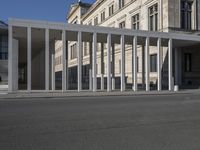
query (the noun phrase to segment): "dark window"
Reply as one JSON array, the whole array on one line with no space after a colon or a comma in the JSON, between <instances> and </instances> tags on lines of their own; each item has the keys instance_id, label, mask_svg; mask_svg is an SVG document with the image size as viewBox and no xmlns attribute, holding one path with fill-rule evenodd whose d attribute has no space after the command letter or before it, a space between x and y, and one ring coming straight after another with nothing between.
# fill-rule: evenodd
<instances>
[{"instance_id":1,"label":"dark window","mask_svg":"<svg viewBox=\"0 0 200 150\"><path fill-rule=\"evenodd\" d=\"M125 21L124 21L119 24L119 28L125 28Z\"/></svg>"},{"instance_id":2,"label":"dark window","mask_svg":"<svg viewBox=\"0 0 200 150\"><path fill-rule=\"evenodd\" d=\"M191 72L192 70L192 54L190 53L186 53L184 57L186 58L184 58L185 60L185 72Z\"/></svg>"},{"instance_id":3,"label":"dark window","mask_svg":"<svg viewBox=\"0 0 200 150\"><path fill-rule=\"evenodd\" d=\"M98 26L98 17L99 16L95 17L94 22L95 27L97 24Z\"/></svg>"},{"instance_id":4,"label":"dark window","mask_svg":"<svg viewBox=\"0 0 200 150\"><path fill-rule=\"evenodd\" d=\"M157 72L157 54L152 54L154 55L150 55L150 72Z\"/></svg>"},{"instance_id":5,"label":"dark window","mask_svg":"<svg viewBox=\"0 0 200 150\"><path fill-rule=\"evenodd\" d=\"M114 5L111 5L109 8L109 16L111 16L114 12Z\"/></svg>"},{"instance_id":6,"label":"dark window","mask_svg":"<svg viewBox=\"0 0 200 150\"><path fill-rule=\"evenodd\" d=\"M120 10L123 6L124 8L124 0L119 0L119 8Z\"/></svg>"},{"instance_id":7,"label":"dark window","mask_svg":"<svg viewBox=\"0 0 200 150\"><path fill-rule=\"evenodd\" d=\"M182 29L191 30L192 26L191 23L192 25L192 2L188 0L181 0L181 27Z\"/></svg>"},{"instance_id":8,"label":"dark window","mask_svg":"<svg viewBox=\"0 0 200 150\"><path fill-rule=\"evenodd\" d=\"M105 12L104 10L101 14L101 22L105 20Z\"/></svg>"},{"instance_id":9,"label":"dark window","mask_svg":"<svg viewBox=\"0 0 200 150\"><path fill-rule=\"evenodd\" d=\"M149 30L152 31L157 31L158 29L158 5L156 4L152 6L149 8Z\"/></svg>"},{"instance_id":10,"label":"dark window","mask_svg":"<svg viewBox=\"0 0 200 150\"><path fill-rule=\"evenodd\" d=\"M139 14L137 14L133 16L132 19L132 29L137 30L139 29L139 21L140 17L139 19Z\"/></svg>"},{"instance_id":11,"label":"dark window","mask_svg":"<svg viewBox=\"0 0 200 150\"><path fill-rule=\"evenodd\" d=\"M8 36L0 36L0 60L7 60L8 58Z\"/></svg>"}]
</instances>

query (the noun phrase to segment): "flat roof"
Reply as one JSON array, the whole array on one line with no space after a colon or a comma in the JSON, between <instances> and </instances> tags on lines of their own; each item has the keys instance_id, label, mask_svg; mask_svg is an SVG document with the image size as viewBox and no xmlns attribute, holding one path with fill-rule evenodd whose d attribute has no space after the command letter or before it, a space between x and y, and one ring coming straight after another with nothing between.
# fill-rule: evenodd
<instances>
[{"instance_id":1,"label":"flat roof","mask_svg":"<svg viewBox=\"0 0 200 150\"><path fill-rule=\"evenodd\" d=\"M156 46L156 39L160 38L166 42L166 39L172 39L175 47L175 45L180 46L200 44L200 36L192 34L179 33L163 32L148 31L142 30L124 29L108 27L95 26L87 25L72 24L55 22L44 21L32 20L19 19L9 18L8 24L9 26L20 27L27 27L43 29L58 30L63 31L63 30L68 32L68 34L71 34L68 38L69 41L75 41L76 39L75 37L78 32L84 32L82 33L86 35L85 36L84 40L89 41L93 40L92 39L90 33L97 33L98 35L99 42L105 42L106 40L106 35L110 33L113 37L113 41L117 43L121 42L120 41L120 35L125 35L127 40L125 41L130 44L133 42L131 38L131 37L136 36L141 39L143 40L140 44L145 42L144 41L144 37L148 37L153 41L154 45L151 46Z\"/></svg>"}]
</instances>

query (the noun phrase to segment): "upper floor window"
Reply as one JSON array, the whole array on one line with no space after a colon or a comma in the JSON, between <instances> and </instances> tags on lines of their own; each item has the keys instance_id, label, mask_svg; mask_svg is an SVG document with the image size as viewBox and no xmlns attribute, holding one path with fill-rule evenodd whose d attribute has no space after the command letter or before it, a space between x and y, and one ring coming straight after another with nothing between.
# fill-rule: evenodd
<instances>
[{"instance_id":1,"label":"upper floor window","mask_svg":"<svg viewBox=\"0 0 200 150\"><path fill-rule=\"evenodd\" d=\"M123 6L124 8L124 3L125 5L124 0L119 0L119 8L120 10Z\"/></svg>"},{"instance_id":2,"label":"upper floor window","mask_svg":"<svg viewBox=\"0 0 200 150\"><path fill-rule=\"evenodd\" d=\"M109 16L111 16L114 12L114 4L112 4L109 8Z\"/></svg>"},{"instance_id":3,"label":"upper floor window","mask_svg":"<svg viewBox=\"0 0 200 150\"><path fill-rule=\"evenodd\" d=\"M181 0L181 28L184 29L191 30L192 26L191 23L192 25L192 2L188 0Z\"/></svg>"},{"instance_id":4,"label":"upper floor window","mask_svg":"<svg viewBox=\"0 0 200 150\"><path fill-rule=\"evenodd\" d=\"M139 29L139 21L140 17L139 19L139 14L137 14L133 16L132 19L132 29L137 30Z\"/></svg>"},{"instance_id":5,"label":"upper floor window","mask_svg":"<svg viewBox=\"0 0 200 150\"><path fill-rule=\"evenodd\" d=\"M124 21L120 23L119 24L119 28L125 28L125 21Z\"/></svg>"},{"instance_id":6,"label":"upper floor window","mask_svg":"<svg viewBox=\"0 0 200 150\"><path fill-rule=\"evenodd\" d=\"M96 16L94 20L94 26L98 25L98 16Z\"/></svg>"},{"instance_id":7,"label":"upper floor window","mask_svg":"<svg viewBox=\"0 0 200 150\"><path fill-rule=\"evenodd\" d=\"M105 12L104 10L101 14L101 22L105 20Z\"/></svg>"},{"instance_id":8,"label":"upper floor window","mask_svg":"<svg viewBox=\"0 0 200 150\"><path fill-rule=\"evenodd\" d=\"M152 6L149 8L149 30L153 31L157 31L158 29L158 4L156 4Z\"/></svg>"},{"instance_id":9,"label":"upper floor window","mask_svg":"<svg viewBox=\"0 0 200 150\"><path fill-rule=\"evenodd\" d=\"M72 45L71 48L71 59L73 59L77 58L77 47L76 43Z\"/></svg>"}]
</instances>

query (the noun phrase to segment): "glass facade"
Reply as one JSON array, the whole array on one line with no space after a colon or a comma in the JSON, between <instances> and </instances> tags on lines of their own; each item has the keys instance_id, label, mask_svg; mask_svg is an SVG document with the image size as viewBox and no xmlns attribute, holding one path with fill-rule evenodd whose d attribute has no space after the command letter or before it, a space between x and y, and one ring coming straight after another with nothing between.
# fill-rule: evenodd
<instances>
[{"instance_id":1,"label":"glass facade","mask_svg":"<svg viewBox=\"0 0 200 150\"><path fill-rule=\"evenodd\" d=\"M8 36L2 35L0 35L0 60L7 60L8 58Z\"/></svg>"}]
</instances>

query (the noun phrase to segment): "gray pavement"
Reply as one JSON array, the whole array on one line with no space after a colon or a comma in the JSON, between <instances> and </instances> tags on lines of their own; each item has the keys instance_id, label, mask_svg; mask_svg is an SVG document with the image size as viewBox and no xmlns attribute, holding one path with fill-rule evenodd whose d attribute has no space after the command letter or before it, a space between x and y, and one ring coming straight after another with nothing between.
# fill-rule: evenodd
<instances>
[{"instance_id":1,"label":"gray pavement","mask_svg":"<svg viewBox=\"0 0 200 150\"><path fill-rule=\"evenodd\" d=\"M131 95L127 96L123 95L110 95L75 97L64 97L20 98L0 99L0 150L200 150L200 95L198 92L190 93L167 94L159 95L154 94L148 95Z\"/></svg>"}]
</instances>

